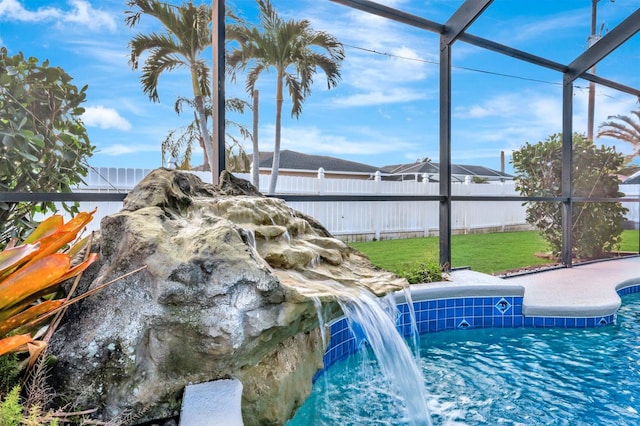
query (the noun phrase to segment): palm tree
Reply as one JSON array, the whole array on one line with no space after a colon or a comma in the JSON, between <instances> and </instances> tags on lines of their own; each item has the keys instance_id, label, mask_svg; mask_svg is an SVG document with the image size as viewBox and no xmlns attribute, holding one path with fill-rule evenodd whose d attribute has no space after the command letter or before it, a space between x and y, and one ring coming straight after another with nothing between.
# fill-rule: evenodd
<instances>
[{"instance_id":1,"label":"palm tree","mask_svg":"<svg viewBox=\"0 0 640 426\"><path fill-rule=\"evenodd\" d=\"M247 75L246 88L249 94L253 95L256 83L262 72L275 67L276 77L276 106L274 151L271 178L268 192L271 196L275 191L278 175L280 156L281 122L284 86L286 86L293 104L291 112L292 117L298 118L302 110L302 105L305 99L310 93L314 75L318 67L325 73L329 89L336 86L340 78L340 66L344 56L343 46L336 38L325 32L312 30L309 20L293 20L285 21L280 18L269 0L258 0L260 29L236 24L227 26L226 35L228 40L235 41L238 45L226 56L227 67L233 82L237 72L252 64ZM320 53L324 49L328 55Z\"/></svg>"},{"instance_id":2,"label":"palm tree","mask_svg":"<svg viewBox=\"0 0 640 426\"><path fill-rule=\"evenodd\" d=\"M127 5L135 10L126 10L125 22L130 29L139 23L142 14L154 17L164 25L163 33L138 34L129 42L130 54L130 65L137 70L141 55L146 52L150 54L145 58L142 70L141 81L144 93L154 102L159 102L158 87L159 76L164 72L179 68L186 68L190 70L191 82L198 125L209 167L213 171L214 153L210 135L207 129L204 98L211 95L209 80L209 68L201 56L203 52L211 43L209 24L212 16L211 7L204 4L197 6L191 1L184 3L179 7L156 0L129 0Z\"/></svg>"},{"instance_id":3,"label":"palm tree","mask_svg":"<svg viewBox=\"0 0 640 426\"><path fill-rule=\"evenodd\" d=\"M630 112L636 118L622 115L609 116L607 121L601 124L598 128L598 137L609 137L630 143L633 148L633 154L626 156L624 168L620 173L632 173L638 170L638 167L630 164L633 159L640 154L640 110Z\"/></svg>"},{"instance_id":4,"label":"palm tree","mask_svg":"<svg viewBox=\"0 0 640 426\"><path fill-rule=\"evenodd\" d=\"M202 148L203 140L200 129L200 121L196 113L194 115L194 120L187 126L172 130L162 142L161 146L163 162L167 155L172 156L179 169L190 169L194 142L198 142ZM225 154L227 170L234 172L245 172L249 167L248 157L240 139L228 131L225 136ZM225 103L225 111L244 114L245 109L250 107L247 102L238 98L226 98ZM225 119L225 129L235 128L244 141L253 137L246 127L232 120ZM195 109L194 101L180 96L176 101L174 108L177 114L181 114L185 105ZM207 97L204 101L205 119L207 120L211 117L212 111L211 98ZM209 164L205 153L205 167Z\"/></svg>"}]
</instances>

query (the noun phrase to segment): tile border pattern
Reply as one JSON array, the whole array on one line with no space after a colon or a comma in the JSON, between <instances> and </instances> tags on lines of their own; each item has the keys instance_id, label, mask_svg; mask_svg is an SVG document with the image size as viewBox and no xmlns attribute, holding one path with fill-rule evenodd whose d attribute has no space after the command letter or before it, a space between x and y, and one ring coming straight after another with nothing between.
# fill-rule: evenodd
<instances>
[{"instance_id":1,"label":"tile border pattern","mask_svg":"<svg viewBox=\"0 0 640 426\"><path fill-rule=\"evenodd\" d=\"M590 317L557 317L523 316L523 296L502 295L485 297L452 297L428 300L413 301L417 327L419 334L431 333L446 330L478 328L548 327L581 328L605 326L615 323L616 314ZM355 334L345 316L328 323L331 338L323 359L324 367L316 373L314 380L334 363L358 351L365 340L363 335L356 329ZM396 319L396 327L403 336L409 336L411 332L410 310L407 303L399 303ZM622 296L640 292L640 283L617 289L618 296Z\"/></svg>"}]
</instances>

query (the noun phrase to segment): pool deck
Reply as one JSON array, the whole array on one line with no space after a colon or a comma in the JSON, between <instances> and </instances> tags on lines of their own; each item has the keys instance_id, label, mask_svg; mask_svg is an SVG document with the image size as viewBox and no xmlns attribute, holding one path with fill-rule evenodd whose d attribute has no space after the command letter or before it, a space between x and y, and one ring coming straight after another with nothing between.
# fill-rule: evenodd
<instances>
[{"instance_id":1,"label":"pool deck","mask_svg":"<svg viewBox=\"0 0 640 426\"><path fill-rule=\"evenodd\" d=\"M524 316L575 317L586 317L610 315L616 313L622 301L616 290L640 283L640 256L620 259L610 260L539 272L507 278L500 278L471 271L454 271L451 275L453 283L471 282L480 280L482 285L514 285L524 287L523 312Z\"/></svg>"}]
</instances>

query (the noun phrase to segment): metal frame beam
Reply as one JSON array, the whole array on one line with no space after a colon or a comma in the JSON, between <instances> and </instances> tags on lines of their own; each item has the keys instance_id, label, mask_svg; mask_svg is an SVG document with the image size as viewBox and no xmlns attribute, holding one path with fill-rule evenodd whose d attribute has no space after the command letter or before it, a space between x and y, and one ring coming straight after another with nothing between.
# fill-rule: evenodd
<instances>
[{"instance_id":1,"label":"metal frame beam","mask_svg":"<svg viewBox=\"0 0 640 426\"><path fill-rule=\"evenodd\" d=\"M451 46L457 40L540 66L563 73L562 154L562 180L561 184L562 198L562 262L567 268L572 266L572 237L573 183L572 178L573 156L573 128L572 124L573 104L573 81L577 78L582 78L640 97L640 90L636 89L587 73L589 69L640 30L640 9L638 9L568 66L464 32L472 22L479 17L493 0L467 0L451 17L444 25L367 0L330 0L334 2L429 31L440 33L440 176L440 262L446 270L451 268L451 75Z\"/></svg>"},{"instance_id":2,"label":"metal frame beam","mask_svg":"<svg viewBox=\"0 0 640 426\"><path fill-rule=\"evenodd\" d=\"M445 29L444 25L436 22L383 5L367 0L331 0L331 1L378 16L383 17L405 24L437 33L443 33Z\"/></svg>"},{"instance_id":3,"label":"metal frame beam","mask_svg":"<svg viewBox=\"0 0 640 426\"><path fill-rule=\"evenodd\" d=\"M444 271L450 271L451 265L451 142L451 45L445 41L445 36L441 35L440 42L439 89L440 107L439 133L440 157L439 180L440 203L439 212L439 262Z\"/></svg>"},{"instance_id":4,"label":"metal frame beam","mask_svg":"<svg viewBox=\"0 0 640 426\"><path fill-rule=\"evenodd\" d=\"M614 50L635 34L640 31L640 8L639 8L592 46L579 56L568 66L567 77L573 81L599 62Z\"/></svg>"},{"instance_id":5,"label":"metal frame beam","mask_svg":"<svg viewBox=\"0 0 640 426\"><path fill-rule=\"evenodd\" d=\"M573 243L572 238L573 218L572 214L573 208L573 128L572 122L573 118L573 80L565 73L563 86L562 131L562 158L561 185L562 197L566 199L562 203L562 240L561 259L564 266L568 267L572 267L572 249Z\"/></svg>"},{"instance_id":6,"label":"metal frame beam","mask_svg":"<svg viewBox=\"0 0 640 426\"><path fill-rule=\"evenodd\" d=\"M446 33L446 26L433 21L367 0L331 0L331 1L415 27L440 34ZM569 71L569 66L535 55L489 40L464 32L458 35L457 40L510 57L563 73ZM640 89L636 89L583 71L577 78L582 78L613 89L636 96L640 96ZM633 27L633 21L628 24Z\"/></svg>"},{"instance_id":7,"label":"metal frame beam","mask_svg":"<svg viewBox=\"0 0 640 426\"><path fill-rule=\"evenodd\" d=\"M585 72L578 77L579 78L605 86L615 90L635 96L640 97L640 89L638 89L615 82L590 73Z\"/></svg>"},{"instance_id":8,"label":"metal frame beam","mask_svg":"<svg viewBox=\"0 0 640 426\"><path fill-rule=\"evenodd\" d=\"M443 34L444 38L440 42L450 45L456 41L466 30L484 11L494 0L466 0L454 13L444 25L445 27Z\"/></svg>"},{"instance_id":9,"label":"metal frame beam","mask_svg":"<svg viewBox=\"0 0 640 426\"><path fill-rule=\"evenodd\" d=\"M212 53L213 57L212 72L212 119L213 133L212 137L213 151L217 158L213 159L214 167L212 171L212 184L218 184L220 173L226 169L225 118L225 35L225 0L213 0L212 11Z\"/></svg>"}]
</instances>

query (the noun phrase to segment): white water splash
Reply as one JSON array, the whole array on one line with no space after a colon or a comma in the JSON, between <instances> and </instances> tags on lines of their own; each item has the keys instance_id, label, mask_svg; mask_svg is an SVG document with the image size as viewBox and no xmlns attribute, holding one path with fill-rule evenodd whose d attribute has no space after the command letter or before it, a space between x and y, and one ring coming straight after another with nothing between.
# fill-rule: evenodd
<instances>
[{"instance_id":1,"label":"white water splash","mask_svg":"<svg viewBox=\"0 0 640 426\"><path fill-rule=\"evenodd\" d=\"M411 335L415 358L417 363L421 362L420 361L420 351L419 336L419 332L417 328L417 323L415 309L412 298L410 288L406 286L403 290L405 298L405 300L409 310L411 329Z\"/></svg>"},{"instance_id":2,"label":"white water splash","mask_svg":"<svg viewBox=\"0 0 640 426\"><path fill-rule=\"evenodd\" d=\"M351 324L356 323L365 335L366 340L375 354L381 369L386 378L392 383L406 404L410 424L416 426L431 426L431 421L428 409L423 375L406 343L395 328L395 323L384 310L376 297L364 289L360 289L356 296L353 291L340 294L337 301Z\"/></svg>"}]
</instances>

